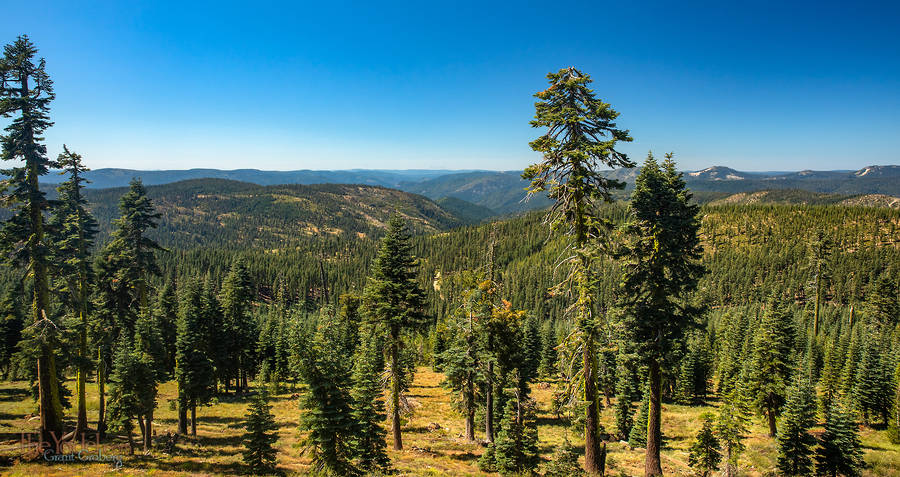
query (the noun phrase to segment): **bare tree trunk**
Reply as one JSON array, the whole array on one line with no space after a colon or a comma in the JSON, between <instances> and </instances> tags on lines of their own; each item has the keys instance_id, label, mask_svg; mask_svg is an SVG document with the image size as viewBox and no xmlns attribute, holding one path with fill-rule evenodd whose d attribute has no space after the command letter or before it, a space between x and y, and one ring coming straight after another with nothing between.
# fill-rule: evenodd
<instances>
[{"instance_id":1,"label":"bare tree trunk","mask_svg":"<svg viewBox=\"0 0 900 477\"><path fill-rule=\"evenodd\" d=\"M493 415L493 376L493 362L488 362L488 382L486 386L485 399L486 399L485 418L485 438L488 443L494 443Z\"/></svg>"},{"instance_id":2,"label":"bare tree trunk","mask_svg":"<svg viewBox=\"0 0 900 477\"><path fill-rule=\"evenodd\" d=\"M768 420L769 436L775 438L777 430L776 425L776 418L774 409L770 408L766 412Z\"/></svg>"},{"instance_id":3,"label":"bare tree trunk","mask_svg":"<svg viewBox=\"0 0 900 477\"><path fill-rule=\"evenodd\" d=\"M144 451L147 452L152 448L152 436L153 438L152 427L154 409L150 409L147 413L146 420L146 432L144 444Z\"/></svg>"},{"instance_id":4,"label":"bare tree trunk","mask_svg":"<svg viewBox=\"0 0 900 477\"><path fill-rule=\"evenodd\" d=\"M601 470L600 460L601 452L598 436L598 424L599 424L597 391L595 385L595 372L593 359L594 353L593 335L588 334L583 347L583 366L585 397L587 404L585 419L585 470L590 474L599 474Z\"/></svg>"},{"instance_id":5,"label":"bare tree trunk","mask_svg":"<svg viewBox=\"0 0 900 477\"><path fill-rule=\"evenodd\" d=\"M197 429L196 408L196 403L192 401L191 404L191 435L196 437L197 433Z\"/></svg>"},{"instance_id":6,"label":"bare tree trunk","mask_svg":"<svg viewBox=\"0 0 900 477\"><path fill-rule=\"evenodd\" d=\"M134 455L134 449L135 445L133 437L133 433L130 424L129 427L126 432L127 432L127 438L129 446L129 455Z\"/></svg>"},{"instance_id":7,"label":"bare tree trunk","mask_svg":"<svg viewBox=\"0 0 900 477\"><path fill-rule=\"evenodd\" d=\"M105 438L106 433L105 410L105 394L106 372L106 367L101 353L98 348L98 364L97 379L99 403L98 408L98 416L97 433L100 438Z\"/></svg>"},{"instance_id":8,"label":"bare tree trunk","mask_svg":"<svg viewBox=\"0 0 900 477\"><path fill-rule=\"evenodd\" d=\"M399 348L399 331L396 326L392 326L390 331L391 347L391 401L393 446L394 450L402 450L403 446L402 441L399 402L400 389Z\"/></svg>"},{"instance_id":9,"label":"bare tree trunk","mask_svg":"<svg viewBox=\"0 0 900 477\"><path fill-rule=\"evenodd\" d=\"M467 409L466 409L465 432L465 439L469 442L475 441L474 432L475 409L474 402L474 393L472 381L468 380L466 392L466 403Z\"/></svg>"},{"instance_id":10,"label":"bare tree trunk","mask_svg":"<svg viewBox=\"0 0 900 477\"><path fill-rule=\"evenodd\" d=\"M86 370L80 364L76 372L76 388L77 410L76 426L71 435L75 439L87 430L86 397ZM79 331L79 344L78 355L84 362L88 360L87 351L87 316L83 309L80 312L81 329ZM84 300L83 291L80 299Z\"/></svg>"},{"instance_id":11,"label":"bare tree trunk","mask_svg":"<svg viewBox=\"0 0 900 477\"><path fill-rule=\"evenodd\" d=\"M661 386L660 367L656 357L653 357L650 363L649 370L649 378L650 390L648 420L648 429L647 444L645 458L645 477L656 476L661 476L662 472L660 458L661 436Z\"/></svg>"},{"instance_id":12,"label":"bare tree trunk","mask_svg":"<svg viewBox=\"0 0 900 477\"><path fill-rule=\"evenodd\" d=\"M177 425L179 434L186 435L187 433L187 399L183 396L179 386L177 398L177 405L178 421Z\"/></svg>"},{"instance_id":13,"label":"bare tree trunk","mask_svg":"<svg viewBox=\"0 0 900 477\"><path fill-rule=\"evenodd\" d=\"M146 437L146 430L144 420L144 416L138 413L137 417L138 425L139 423L140 434L142 445Z\"/></svg>"}]
</instances>

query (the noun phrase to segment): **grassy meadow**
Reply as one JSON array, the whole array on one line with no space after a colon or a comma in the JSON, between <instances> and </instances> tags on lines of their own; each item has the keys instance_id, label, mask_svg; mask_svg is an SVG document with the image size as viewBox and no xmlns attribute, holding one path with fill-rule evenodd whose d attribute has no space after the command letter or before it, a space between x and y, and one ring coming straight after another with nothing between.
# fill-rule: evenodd
<instances>
[{"instance_id":1,"label":"grassy meadow","mask_svg":"<svg viewBox=\"0 0 900 477\"><path fill-rule=\"evenodd\" d=\"M215 405L198 409L198 436L180 439L174 455L165 454L158 445L149 456L136 449L136 456L128 456L128 443L121 437L102 445L102 455L123 455L123 468L117 471L110 463L48 463L28 455L19 446L22 431L36 429L38 420L29 418L36 408L24 382L1 382L0 387L0 474L14 476L151 475L155 476L236 475L248 473L241 461L243 421L248 404L248 396L222 396ZM463 419L451 409L447 391L440 386L442 375L422 366L418 371L408 397L415 410L404 426L404 451L388 453L399 476L480 476L477 461L484 447L463 441ZM663 469L666 475L691 476L687 453L703 413L713 411L715 402L709 406L685 406L663 404L663 430L666 446L663 450ZM304 474L309 468L310 460L304 455L299 424L299 397L302 390L285 388L271 400L279 430L278 453L279 469L286 474ZM774 441L767 437L762 418L755 418L740 463L740 476L771 476L777 450ZM884 432L862 427L861 434L868 469L862 475L900 477L900 446L889 444ZM566 425L551 412L553 386L539 383L534 386L533 395L538 403L539 436L544 463L552 455L554 446L564 440ZM643 449L631 449L625 442L608 443L608 475L643 475ZM176 430L176 413L171 404L176 392L174 382L161 384L154 427L158 436ZM98 407L95 386L89 385L88 419L93 423ZM614 429L612 407L605 407L601 421L606 429ZM569 432L568 438L576 444L580 437ZM96 454L95 446L89 445L90 452Z\"/></svg>"}]
</instances>

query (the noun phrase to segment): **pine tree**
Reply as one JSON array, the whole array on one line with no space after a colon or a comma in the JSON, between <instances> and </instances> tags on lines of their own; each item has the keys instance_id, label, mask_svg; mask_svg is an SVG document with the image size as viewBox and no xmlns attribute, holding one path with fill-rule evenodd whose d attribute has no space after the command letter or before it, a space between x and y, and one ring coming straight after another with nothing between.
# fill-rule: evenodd
<instances>
[{"instance_id":1,"label":"pine tree","mask_svg":"<svg viewBox=\"0 0 900 477\"><path fill-rule=\"evenodd\" d=\"M504 475L519 475L532 473L540 461L537 429L533 415L533 411L527 403L518 402L518 399L508 399L505 408L501 422L501 429L496 440L494 448L494 455L497 471Z\"/></svg>"},{"instance_id":2,"label":"pine tree","mask_svg":"<svg viewBox=\"0 0 900 477\"><path fill-rule=\"evenodd\" d=\"M605 240L609 227L597 212L596 206L601 202L612 202L612 190L624 188L624 183L606 177L599 172L601 168L634 167L628 157L615 149L616 143L632 141L627 131L618 129L614 121L619 114L608 105L596 97L589 87L592 78L571 66L546 76L551 86L537 94L536 114L531 126L548 129L546 133L530 143L532 149L543 154L543 161L525 168L523 178L530 181L528 196L547 190L548 197L555 202L545 220L553 230L565 229L571 238L571 246L574 258L570 261L570 275L563 286L570 286L576 296L572 309L583 356L582 377L584 384L584 401L588 402L585 419L585 469L589 472L600 472L599 415L599 404L595 384L596 366L594 362L595 340L600 324L600 318L593 316L595 283L594 264L597 254L597 243Z\"/></svg>"},{"instance_id":3,"label":"pine tree","mask_svg":"<svg viewBox=\"0 0 900 477\"><path fill-rule=\"evenodd\" d=\"M400 411L400 398L405 372L401 365L401 351L403 347L403 337L405 333L419 331L426 323L424 294L416 280L416 268L417 260L413 257L410 236L403 218L396 213L389 221L387 233L383 239L373 264L363 300L367 319L387 332L389 351L389 370L391 382L390 399L391 424L395 450L402 450Z\"/></svg>"},{"instance_id":4,"label":"pine tree","mask_svg":"<svg viewBox=\"0 0 900 477\"><path fill-rule=\"evenodd\" d=\"M740 387L736 387L727 395L720 406L715 429L724 452L724 477L734 477L737 473L739 458L745 447L743 441L747 434L749 421L749 407Z\"/></svg>"},{"instance_id":5,"label":"pine tree","mask_svg":"<svg viewBox=\"0 0 900 477\"><path fill-rule=\"evenodd\" d=\"M584 476L584 472L578 462L579 456L576 448L571 444L565 435L564 440L555 450L544 470L544 477L580 477Z\"/></svg>"},{"instance_id":6,"label":"pine tree","mask_svg":"<svg viewBox=\"0 0 900 477\"><path fill-rule=\"evenodd\" d=\"M44 215L51 205L39 185L39 177L56 165L47 158L46 146L42 144L44 131L53 124L48 117L50 102L55 98L52 81L46 73L44 59L34 62L37 49L27 36L22 35L14 42L5 46L4 55L0 63L0 112L4 116L16 116L0 138L2 148L0 159L7 161L25 161L23 166L0 171L0 175L8 176L0 198L10 209L10 213L0 229L0 248L8 264L28 271L32 279L33 297L31 309L31 333L37 349L37 374L41 440L52 443L63 435L63 415L55 351L57 326L51 320L48 267L50 245Z\"/></svg>"},{"instance_id":7,"label":"pine tree","mask_svg":"<svg viewBox=\"0 0 900 477\"><path fill-rule=\"evenodd\" d=\"M839 475L849 477L859 476L863 467L862 450L856 423L852 419L848 411L840 404L835 403L831 406L826 414L824 433L819 437L819 448L815 457L815 475L835 477Z\"/></svg>"},{"instance_id":8,"label":"pine tree","mask_svg":"<svg viewBox=\"0 0 900 477\"><path fill-rule=\"evenodd\" d=\"M779 449L777 467L780 473L787 476L801 476L812 475L813 469L812 453L816 443L815 438L808 432L815 424L816 405L814 389L806 377L802 377L794 382L788 392L777 440Z\"/></svg>"},{"instance_id":9,"label":"pine tree","mask_svg":"<svg viewBox=\"0 0 900 477\"><path fill-rule=\"evenodd\" d=\"M692 203L692 195L687 189L681 173L677 172L671 152L661 167L650 153L637 179L628 208L629 218L625 228L629 240L623 253L625 259L622 286L622 303L625 309L624 326L639 355L648 366L650 388L645 466L645 476L661 475L660 451L661 445L661 365L682 341L684 332L699 315L701 310L685 303L688 294L696 289L699 278L706 270L699 262L701 249L699 237L699 206Z\"/></svg>"},{"instance_id":10,"label":"pine tree","mask_svg":"<svg viewBox=\"0 0 900 477\"><path fill-rule=\"evenodd\" d=\"M356 354L351 395L353 406L352 414L359 428L353 439L352 450L360 469L369 472L379 472L386 473L390 468L390 460L386 453L386 432L381 423L386 419L385 409L380 380L379 357L380 351L377 347L373 335L369 335Z\"/></svg>"},{"instance_id":11,"label":"pine tree","mask_svg":"<svg viewBox=\"0 0 900 477\"><path fill-rule=\"evenodd\" d=\"M86 397L86 375L90 372L91 362L91 354L88 349L88 321L90 298L90 290L94 280L91 254L91 250L97 231L97 223L87 209L87 202L81 193L87 180L82 176L88 169L82 165L81 156L71 152L63 145L64 152L57 159L58 165L69 178L58 187L58 204L54 209L50 224L55 243L55 260L60 269L58 287L68 311L76 321L75 328L78 338L76 365L76 389L77 407L76 426L71 435L78 438L87 428Z\"/></svg>"},{"instance_id":12,"label":"pine tree","mask_svg":"<svg viewBox=\"0 0 900 477\"><path fill-rule=\"evenodd\" d=\"M260 392L251 402L246 419L245 427L246 431L243 436L243 461L254 475L272 474L276 473L277 463L277 450L272 446L279 440L276 432L278 427L271 412L271 407L268 402L268 395L264 392Z\"/></svg>"},{"instance_id":13,"label":"pine tree","mask_svg":"<svg viewBox=\"0 0 900 477\"><path fill-rule=\"evenodd\" d=\"M695 441L690 447L688 463L695 471L699 477L707 477L717 469L722 457L720 450L720 443L714 432L714 423L711 415L705 414L701 416L703 420L702 428L697 433Z\"/></svg>"},{"instance_id":14,"label":"pine tree","mask_svg":"<svg viewBox=\"0 0 900 477\"><path fill-rule=\"evenodd\" d=\"M756 330L753 341L748 379L748 391L753 397L753 403L760 413L767 417L770 438L776 436L776 418L779 414L784 403L791 371L792 344L794 339L791 314L784 305L772 300Z\"/></svg>"}]
</instances>

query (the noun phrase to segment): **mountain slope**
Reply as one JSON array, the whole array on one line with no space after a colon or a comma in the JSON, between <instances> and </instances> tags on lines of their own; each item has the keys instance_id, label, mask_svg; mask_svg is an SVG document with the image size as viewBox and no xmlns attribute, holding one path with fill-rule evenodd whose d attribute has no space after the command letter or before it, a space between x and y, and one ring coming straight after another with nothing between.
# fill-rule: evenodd
<instances>
[{"instance_id":1,"label":"mountain slope","mask_svg":"<svg viewBox=\"0 0 900 477\"><path fill-rule=\"evenodd\" d=\"M415 232L432 232L446 230L465 222L424 197L378 186L330 184L266 186L220 179L201 179L147 187L148 194L162 217L159 227L151 233L165 246L187 247L200 246L280 248L293 245L309 237L350 236L360 237L378 235L395 209L406 217ZM111 229L112 220L118 216L118 200L126 188L87 190L86 195L105 235Z\"/></svg>"},{"instance_id":2,"label":"mountain slope","mask_svg":"<svg viewBox=\"0 0 900 477\"><path fill-rule=\"evenodd\" d=\"M435 201L439 206L448 212L465 221L472 224L481 222L490 217L498 215L494 210L454 197L444 197Z\"/></svg>"},{"instance_id":3,"label":"mountain slope","mask_svg":"<svg viewBox=\"0 0 900 477\"><path fill-rule=\"evenodd\" d=\"M445 197L455 197L477 205L489 208L501 214L507 214L520 212L537 208L543 208L550 205L550 201L543 196L536 196L525 202L525 191L528 181L522 180L520 171L506 171L502 172L486 171L474 172L451 174L415 183L409 182L400 185L401 189L411 192L421 194L433 199L439 199Z\"/></svg>"}]
</instances>

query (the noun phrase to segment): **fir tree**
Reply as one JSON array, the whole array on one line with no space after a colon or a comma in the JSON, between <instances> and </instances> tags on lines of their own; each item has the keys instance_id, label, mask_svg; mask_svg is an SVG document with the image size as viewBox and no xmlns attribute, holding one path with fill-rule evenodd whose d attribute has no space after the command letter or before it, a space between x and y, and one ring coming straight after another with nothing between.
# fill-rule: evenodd
<instances>
[{"instance_id":1,"label":"fir tree","mask_svg":"<svg viewBox=\"0 0 900 477\"><path fill-rule=\"evenodd\" d=\"M121 431L126 434L129 446L129 454L133 456L135 446L133 437L134 419L140 411L140 399L138 391L138 387L142 385L139 380L141 376L139 369L140 364L139 357L134 351L134 341L123 335L117 344L111 374L109 380L110 384L109 415L109 427L115 431Z\"/></svg>"},{"instance_id":2,"label":"fir tree","mask_svg":"<svg viewBox=\"0 0 900 477\"><path fill-rule=\"evenodd\" d=\"M539 367L539 375L546 378L554 375L558 372L556 368L558 353L556 348L558 345L554 321L550 320L544 324L541 342L542 348L541 355L541 359Z\"/></svg>"},{"instance_id":3,"label":"fir tree","mask_svg":"<svg viewBox=\"0 0 900 477\"><path fill-rule=\"evenodd\" d=\"M516 399L508 399L505 408L501 422L501 428L494 446L494 456L497 471L504 475L515 475L531 474L537 466L540 460L538 445L538 436L531 406Z\"/></svg>"},{"instance_id":4,"label":"fir tree","mask_svg":"<svg viewBox=\"0 0 900 477\"><path fill-rule=\"evenodd\" d=\"M820 378L820 383L822 392L819 400L818 409L823 416L827 410L838 397L841 390L841 374L843 355L837 334L825 350L824 365Z\"/></svg>"},{"instance_id":5,"label":"fir tree","mask_svg":"<svg viewBox=\"0 0 900 477\"><path fill-rule=\"evenodd\" d=\"M25 321L21 311L22 307L19 303L18 297L22 295L21 290L17 289L19 287L10 287L0 298L0 368L2 368L2 374L0 374L4 380L10 378L13 373L13 357L15 353L17 344L20 342Z\"/></svg>"},{"instance_id":6,"label":"fir tree","mask_svg":"<svg viewBox=\"0 0 900 477\"><path fill-rule=\"evenodd\" d=\"M254 475L275 474L277 465L277 450L272 446L279 440L276 432L278 427L271 412L271 407L268 402L268 395L264 392L260 392L251 402L246 419L245 427L246 431L243 436L243 461Z\"/></svg>"},{"instance_id":7,"label":"fir tree","mask_svg":"<svg viewBox=\"0 0 900 477\"><path fill-rule=\"evenodd\" d=\"M479 359L480 351L476 322L479 316L483 294L476 275L471 273L463 273L463 280L467 282L466 287L461 294L461 302L450 321L453 338L447 350L442 353L441 358L445 374L445 380L442 384L454 391L452 401L455 407L462 412L465 418L465 437L467 441L475 441L474 433L477 390L482 383L479 373Z\"/></svg>"},{"instance_id":8,"label":"fir tree","mask_svg":"<svg viewBox=\"0 0 900 477\"><path fill-rule=\"evenodd\" d=\"M380 379L379 357L380 351L376 346L374 336L370 335L357 352L353 374L353 387L351 394L353 405L353 416L359 428L353 439L352 449L359 468L365 471L386 473L390 468L390 461L386 453L386 434L382 424L386 417Z\"/></svg>"},{"instance_id":9,"label":"fir tree","mask_svg":"<svg viewBox=\"0 0 900 477\"><path fill-rule=\"evenodd\" d=\"M625 260L622 286L622 299L625 311L624 327L635 346L638 354L648 366L649 384L648 432L644 475L649 476L661 475L660 451L661 445L661 365L682 340L685 330L693 324L701 310L686 303L687 295L695 290L699 279L706 269L699 263L701 248L699 237L699 206L692 203L692 195L687 189L681 173L677 172L671 152L661 167L650 153L637 179L628 208L629 218L625 227L629 240L624 252Z\"/></svg>"},{"instance_id":10,"label":"fir tree","mask_svg":"<svg viewBox=\"0 0 900 477\"><path fill-rule=\"evenodd\" d=\"M647 430L649 423L648 418L649 402L650 398L648 390L645 389L643 396L634 418L628 437L629 446L633 448L645 448L647 444Z\"/></svg>"},{"instance_id":11,"label":"fir tree","mask_svg":"<svg viewBox=\"0 0 900 477\"><path fill-rule=\"evenodd\" d=\"M890 330L900 322L900 300L898 296L896 281L892 280L887 274L882 274L873 285L871 291L867 296L866 307L866 311L870 320L880 328Z\"/></svg>"},{"instance_id":12,"label":"fir tree","mask_svg":"<svg viewBox=\"0 0 900 477\"><path fill-rule=\"evenodd\" d=\"M839 475L849 477L859 476L863 467L862 450L856 423L852 419L848 411L844 409L842 405L836 403L831 406L826 414L825 425L825 430L819 438L819 448L815 457L815 475L835 477Z\"/></svg>"},{"instance_id":13,"label":"fir tree","mask_svg":"<svg viewBox=\"0 0 900 477\"><path fill-rule=\"evenodd\" d=\"M191 434L196 436L196 406L205 404L212 395L215 385L214 364L207 354L208 340L204 334L202 296L198 285L193 282L188 282L182 287L177 326L175 379L178 385L179 432L187 433L186 415L188 408L191 412Z\"/></svg>"},{"instance_id":14,"label":"fir tree","mask_svg":"<svg viewBox=\"0 0 900 477\"><path fill-rule=\"evenodd\" d=\"M736 387L727 395L720 406L715 429L724 453L724 462L723 477L733 477L737 475L738 464L740 455L746 447L743 441L747 434L749 421L749 407L740 388Z\"/></svg>"},{"instance_id":15,"label":"fir tree","mask_svg":"<svg viewBox=\"0 0 900 477\"><path fill-rule=\"evenodd\" d=\"M33 343L37 349L36 369L41 437L44 442L52 442L63 434L63 414L56 358L57 325L52 322L49 289L49 253L51 246L44 215L52 206L39 186L39 177L57 165L47 158L46 146L42 144L44 131L53 124L48 115L50 102L55 98L52 81L46 72L44 59L34 62L37 49L27 36L22 35L14 42L5 46L4 55L0 62L0 116L15 116L0 138L2 148L0 159L7 161L25 161L23 166L0 170L0 174L7 177L0 198L11 211L0 229L0 248L8 265L28 271L32 278L31 334Z\"/></svg>"},{"instance_id":16,"label":"fir tree","mask_svg":"<svg viewBox=\"0 0 900 477\"><path fill-rule=\"evenodd\" d=\"M133 437L134 419L138 420L141 426L143 447L145 451L149 449L150 435L146 426L148 422L145 418L152 415L157 393L156 384L156 373L153 360L147 353L147 336L130 337L125 333L117 344L110 380L111 386L109 408L109 418L112 429L125 432L129 445L129 454L133 455L135 446Z\"/></svg>"},{"instance_id":17,"label":"fir tree","mask_svg":"<svg viewBox=\"0 0 900 477\"><path fill-rule=\"evenodd\" d=\"M714 432L714 423L711 415L705 414L700 417L704 420L702 426L689 450L689 456L688 463L695 471L697 476L702 477L709 477L718 467L722 457L720 450L720 443Z\"/></svg>"},{"instance_id":18,"label":"fir tree","mask_svg":"<svg viewBox=\"0 0 900 477\"><path fill-rule=\"evenodd\" d=\"M830 258L832 251L832 246L831 241L827 238L822 230L818 230L814 238L809 245L809 267L813 277L815 300L813 332L814 337L818 337L820 326L820 310L823 300L825 292L825 287L830 277Z\"/></svg>"},{"instance_id":19,"label":"fir tree","mask_svg":"<svg viewBox=\"0 0 900 477\"><path fill-rule=\"evenodd\" d=\"M374 262L366 288L363 300L367 319L386 331L389 345L390 400L391 424L395 450L402 450L402 442L400 412L400 396L406 372L401 366L401 357L404 333L419 331L426 324L424 294L416 280L416 268L417 260L413 257L410 236L403 218L395 213L389 222L388 229Z\"/></svg>"},{"instance_id":20,"label":"fir tree","mask_svg":"<svg viewBox=\"0 0 900 477\"><path fill-rule=\"evenodd\" d=\"M350 476L358 474L358 470L352 463L354 438L358 435L360 426L354 417L352 408L353 400L346 385L351 379L350 365L346 357L339 354L340 339L343 333L332 319L324 319L316 333L310 346L303 352L302 378L309 388L300 403L304 411L301 417L301 429L308 432L304 444L311 454L314 471L322 473L343 476Z\"/></svg>"},{"instance_id":21,"label":"fir tree","mask_svg":"<svg viewBox=\"0 0 900 477\"><path fill-rule=\"evenodd\" d=\"M894 394L891 415L891 419L888 425L887 433L890 441L895 444L900 444L900 362L897 366L894 375L895 390Z\"/></svg>"},{"instance_id":22,"label":"fir tree","mask_svg":"<svg viewBox=\"0 0 900 477\"><path fill-rule=\"evenodd\" d=\"M226 393L230 379L235 379L235 387L239 392L246 383L247 374L252 371L253 351L253 345L258 334L249 313L254 293L248 270L243 260L237 258L232 264L228 274L223 282L221 292L222 328L217 336L225 342L220 343L220 348L224 355L220 362L223 367L219 373L225 384Z\"/></svg>"},{"instance_id":23,"label":"fir tree","mask_svg":"<svg viewBox=\"0 0 900 477\"><path fill-rule=\"evenodd\" d=\"M791 365L792 345L794 339L791 314L785 306L773 300L769 304L757 329L753 341L748 379L748 391L753 397L753 403L760 413L767 417L770 438L776 436L776 418L780 412L785 400L788 384L792 369Z\"/></svg>"},{"instance_id":24,"label":"fir tree","mask_svg":"<svg viewBox=\"0 0 900 477\"><path fill-rule=\"evenodd\" d=\"M170 276L165 282L158 294L155 301L151 312L158 325L164 349L164 355L163 368L168 378L174 376L177 335L178 299L176 292L174 276Z\"/></svg>"},{"instance_id":25,"label":"fir tree","mask_svg":"<svg viewBox=\"0 0 900 477\"><path fill-rule=\"evenodd\" d=\"M865 334L861 358L857 367L852 396L855 407L863 414L865 423L869 424L871 418L875 416L881 417L884 424L888 423L894 392L894 385L890 365L890 359L885 353L887 338L882 335L877 328L869 327L869 331Z\"/></svg>"},{"instance_id":26,"label":"fir tree","mask_svg":"<svg viewBox=\"0 0 900 477\"><path fill-rule=\"evenodd\" d=\"M555 450L544 470L544 477L580 477L584 476L584 472L578 462L579 456L576 448L571 444L565 435L564 440Z\"/></svg>"},{"instance_id":27,"label":"fir tree","mask_svg":"<svg viewBox=\"0 0 900 477\"><path fill-rule=\"evenodd\" d=\"M620 351L618 358L617 370L616 399L614 410L615 423L620 439L629 439L633 427L635 410L633 402L643 397L639 386L638 365L635 358L629 354Z\"/></svg>"},{"instance_id":28,"label":"fir tree","mask_svg":"<svg viewBox=\"0 0 900 477\"><path fill-rule=\"evenodd\" d=\"M128 192L121 197L119 204L120 217L114 221L115 228L111 235L111 240L100 252L95 264L98 286L95 307L97 311L93 325L94 342L98 345L98 385L100 397L98 432L103 433L105 428L104 399L106 375L110 366L115 343L124 335L133 335L135 322L140 314L148 309L149 278L160 273L155 252L162 249L157 243L146 235L149 230L156 227L160 214L155 212L151 201L146 195L146 191L139 180L132 180Z\"/></svg>"},{"instance_id":29,"label":"fir tree","mask_svg":"<svg viewBox=\"0 0 900 477\"><path fill-rule=\"evenodd\" d=\"M525 321L524 326L523 360L522 365L522 379L525 381L531 381L537 377L540 364L542 348L540 326L538 319L533 315L529 315Z\"/></svg>"},{"instance_id":30,"label":"fir tree","mask_svg":"<svg viewBox=\"0 0 900 477\"><path fill-rule=\"evenodd\" d=\"M597 212L596 206L601 202L612 202L611 191L624 188L625 183L603 176L599 169L635 166L627 156L615 149L617 141L631 141L628 131L618 129L614 121L619 114L608 105L597 98L589 87L592 78L571 66L546 76L551 86L537 94L536 114L531 126L548 129L546 133L530 143L532 149L543 154L543 160L524 169L523 178L530 181L528 189L529 196L545 191L554 203L545 220L553 230L565 229L571 238L572 257L569 277L564 283L574 291L575 301L571 309L577 329L577 339L583 354L582 379L584 383L584 401L588 402L585 418L585 470L596 473L600 471L599 405L596 387L595 340L602 320L593 315L595 283L594 265L598 242L604 241L609 229L608 224Z\"/></svg>"},{"instance_id":31,"label":"fir tree","mask_svg":"<svg viewBox=\"0 0 900 477\"><path fill-rule=\"evenodd\" d=\"M816 443L815 438L808 432L815 424L815 391L806 376L794 381L788 392L777 440L779 450L778 454L777 467L780 473L787 476L801 476L812 475L813 469L812 453Z\"/></svg>"},{"instance_id":32,"label":"fir tree","mask_svg":"<svg viewBox=\"0 0 900 477\"><path fill-rule=\"evenodd\" d=\"M49 222L55 241L55 259L59 268L59 290L68 312L75 321L74 329L77 333L76 382L76 426L71 435L77 437L87 430L86 399L86 376L90 371L92 354L88 349L88 323L90 292L93 282L93 269L91 260L91 250L97 231L97 223L87 209L87 202L81 193L87 180L82 176L88 169L82 165L81 156L71 152L63 145L64 152L57 159L58 166L63 169L62 174L68 174L68 179L58 187L58 203Z\"/></svg>"}]
</instances>

